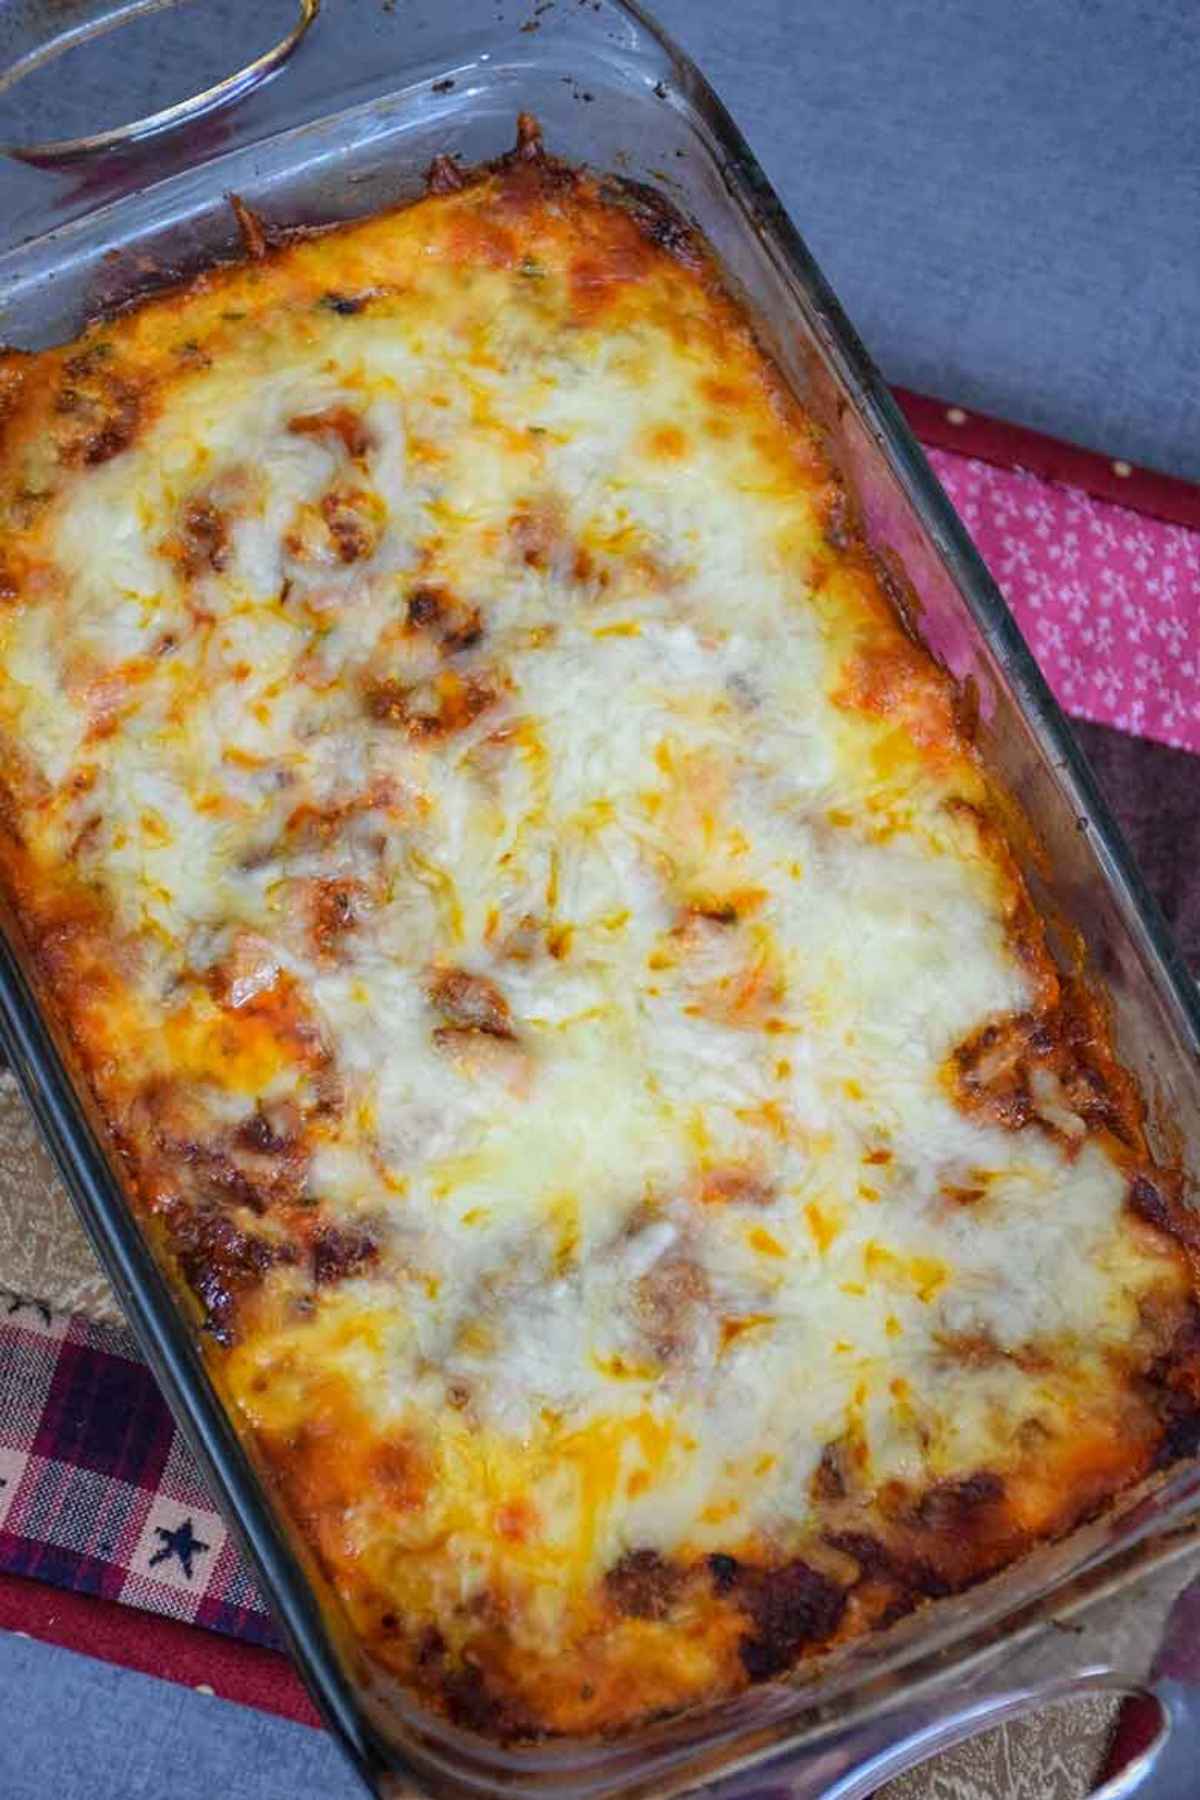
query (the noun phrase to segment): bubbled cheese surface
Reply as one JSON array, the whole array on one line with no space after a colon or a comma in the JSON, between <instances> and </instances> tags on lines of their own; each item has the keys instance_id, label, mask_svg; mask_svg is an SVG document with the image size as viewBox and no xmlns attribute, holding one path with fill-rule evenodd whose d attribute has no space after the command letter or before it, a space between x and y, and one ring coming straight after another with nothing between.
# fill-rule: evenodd
<instances>
[{"instance_id":1,"label":"bubbled cheese surface","mask_svg":"<svg viewBox=\"0 0 1200 1800\"><path fill-rule=\"evenodd\" d=\"M827 1447L853 1442L867 1493L1012 1469L1032 1430L1060 1448L1120 1416L1116 1368L1148 1291L1177 1281L1167 1253L1128 1229L1120 1159L1060 1103L1056 1129L1014 1131L959 1106L945 1069L972 1032L1035 1006L1045 971L1015 950L1013 865L981 827L988 792L938 675L892 621L869 572L826 531L834 485L737 313L702 271L550 199L485 205L471 189L227 274L94 333L131 369L152 369L128 444L61 475L23 535L27 591L0 619L0 731L16 747L33 867L102 906L121 980L90 1003L100 1087L138 1150L138 1105L168 1082L195 1138L217 1144L255 1117L291 1119L300 1163L284 1204L225 1193L221 1215L285 1253L247 1285L221 1355L222 1379L251 1425L285 1462L402 1447L406 1476L300 1512L333 1576L436 1622L503 1590L516 1640L566 1654L623 1555L785 1554L814 1531ZM147 1202L170 1213L171 1179L160 1174Z\"/></svg>"}]
</instances>

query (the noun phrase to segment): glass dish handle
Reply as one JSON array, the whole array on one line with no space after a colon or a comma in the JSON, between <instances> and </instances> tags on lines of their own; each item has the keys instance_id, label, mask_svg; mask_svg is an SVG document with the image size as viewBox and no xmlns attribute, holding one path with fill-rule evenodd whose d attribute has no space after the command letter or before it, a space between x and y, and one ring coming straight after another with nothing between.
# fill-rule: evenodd
<instances>
[{"instance_id":1,"label":"glass dish handle","mask_svg":"<svg viewBox=\"0 0 1200 1800\"><path fill-rule=\"evenodd\" d=\"M1090 1789L1086 1800L1196 1800L1200 1792L1200 1689L1193 1683L1167 1679L1139 1689L1101 1670L1071 1679L975 1699L951 1712L935 1703L926 1714L916 1708L880 1721L874 1731L857 1730L853 1742L804 1759L794 1775L765 1776L699 1791L713 1800L872 1800L885 1785L939 1755L1008 1721L1060 1702L1109 1691L1122 1698L1149 1698L1157 1702L1162 1716L1151 1743L1100 1786Z\"/></svg>"},{"instance_id":2,"label":"glass dish handle","mask_svg":"<svg viewBox=\"0 0 1200 1800\"><path fill-rule=\"evenodd\" d=\"M211 86L175 104L92 135L17 145L0 145L2 153L38 167L52 167L100 152L134 145L151 136L170 130L237 100L262 84L287 61L317 18L322 0L296 0L296 20L283 37L248 63ZM0 93L63 53L145 14L171 9L179 0L71 0L52 9L58 26L48 37L44 29L46 6L28 7L31 22L25 34L18 29L18 55L0 75Z\"/></svg>"},{"instance_id":3,"label":"glass dish handle","mask_svg":"<svg viewBox=\"0 0 1200 1800\"><path fill-rule=\"evenodd\" d=\"M1010 1720L1071 1699L1105 1694L1140 1701L1150 1710L1148 1741L1088 1794L1088 1800L1196 1800L1200 1793L1200 1562L1192 1550L1181 1589L1176 1582L1125 1593L1061 1633L1035 1640L989 1677L949 1695L943 1690L870 1716L808 1751L699 1791L713 1800L868 1800L888 1783L939 1754ZM1128 1624L1130 1607L1140 1605L1144 1629L1111 1661L1104 1651Z\"/></svg>"}]
</instances>

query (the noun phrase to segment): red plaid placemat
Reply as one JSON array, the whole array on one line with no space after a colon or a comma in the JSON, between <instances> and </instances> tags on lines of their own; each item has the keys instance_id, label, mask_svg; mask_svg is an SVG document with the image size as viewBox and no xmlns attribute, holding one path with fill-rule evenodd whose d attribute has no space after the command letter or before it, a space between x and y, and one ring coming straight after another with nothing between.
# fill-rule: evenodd
<instances>
[{"instance_id":1,"label":"red plaid placemat","mask_svg":"<svg viewBox=\"0 0 1200 1800\"><path fill-rule=\"evenodd\" d=\"M148 1665L116 1652L110 1617L123 1606L242 1639L238 1656L280 1640L128 1331L65 1315L0 1289L0 1626L36 1618L38 1633L87 1650L98 1630L111 1658L172 1673L180 1642L163 1638ZM1196 752L1200 745L1200 490L911 395L901 400L1063 703L1079 716ZM261 1701L303 1717L304 1703L280 1659L270 1658L274 1676L231 1677L230 1695L285 1692L287 1701ZM63 1591L57 1610L36 1599L32 1580ZM150 1642L169 1627L146 1622Z\"/></svg>"},{"instance_id":2,"label":"red plaid placemat","mask_svg":"<svg viewBox=\"0 0 1200 1800\"><path fill-rule=\"evenodd\" d=\"M0 1571L144 1608L263 1644L278 1643L268 1612L199 1476L131 1334L0 1292Z\"/></svg>"}]
</instances>

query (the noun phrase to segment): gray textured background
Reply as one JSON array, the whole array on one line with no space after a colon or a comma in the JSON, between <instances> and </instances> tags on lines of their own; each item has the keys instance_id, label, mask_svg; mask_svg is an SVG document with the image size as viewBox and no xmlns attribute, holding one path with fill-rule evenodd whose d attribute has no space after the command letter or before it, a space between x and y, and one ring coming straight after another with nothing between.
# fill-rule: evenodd
<instances>
[{"instance_id":1,"label":"gray textured background","mask_svg":"<svg viewBox=\"0 0 1200 1800\"><path fill-rule=\"evenodd\" d=\"M1153 466L1200 479L1200 7L1195 0L835 0L830 4L741 0L735 5L659 0L659 11L709 70L888 379Z\"/></svg>"},{"instance_id":2,"label":"gray textured background","mask_svg":"<svg viewBox=\"0 0 1200 1800\"><path fill-rule=\"evenodd\" d=\"M1193 0L709 0L657 0L661 16L699 59L743 128L888 377L1145 463L1200 477L1200 8ZM241 1800L347 1800L356 1791L328 1743L308 1730L39 1645L0 1635L0 1791L6 1800L199 1800L236 1791ZM181 97L190 79L207 82L262 45L291 0L193 0L166 56L152 22L110 39L69 71L0 101L0 136L25 125L44 135L66 134ZM381 0L325 0L323 34L379 25ZM402 30L404 0L387 17Z\"/></svg>"}]
</instances>

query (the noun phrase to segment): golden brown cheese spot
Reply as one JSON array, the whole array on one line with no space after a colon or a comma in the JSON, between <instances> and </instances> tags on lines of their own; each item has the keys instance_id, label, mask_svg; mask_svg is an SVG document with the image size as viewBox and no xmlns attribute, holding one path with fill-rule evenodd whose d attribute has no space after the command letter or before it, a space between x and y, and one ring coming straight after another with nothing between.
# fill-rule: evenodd
<instances>
[{"instance_id":1,"label":"golden brown cheese spot","mask_svg":"<svg viewBox=\"0 0 1200 1800\"><path fill-rule=\"evenodd\" d=\"M426 1451L413 1435L398 1430L386 1435L364 1428L367 1423L344 1380L333 1374L310 1380L304 1392L304 1414L299 1424L288 1430L266 1428L262 1433L263 1449L292 1516L303 1525L320 1558L332 1569L340 1565L348 1524L365 1496L375 1496L394 1520L419 1511L429 1491L430 1471Z\"/></svg>"},{"instance_id":2,"label":"golden brown cheese spot","mask_svg":"<svg viewBox=\"0 0 1200 1800\"><path fill-rule=\"evenodd\" d=\"M903 725L914 743L928 754L941 757L949 753L957 741L952 693L947 678L940 674L916 646L906 641L893 627L889 640L860 649L849 662L834 700L848 710L858 710Z\"/></svg>"},{"instance_id":3,"label":"golden brown cheese spot","mask_svg":"<svg viewBox=\"0 0 1200 1800\"><path fill-rule=\"evenodd\" d=\"M1021 1129L1036 1116L1028 1078L1028 1063L1041 1047L1050 1048L1049 1037L1031 1016L989 1022L955 1051L955 1065L964 1105L973 1111L985 1111L990 1118L1010 1129Z\"/></svg>"},{"instance_id":4,"label":"golden brown cheese spot","mask_svg":"<svg viewBox=\"0 0 1200 1800\"><path fill-rule=\"evenodd\" d=\"M634 1314L642 1333L657 1358L665 1365L689 1355L697 1332L707 1320L710 1291L707 1276L695 1261L682 1254L663 1255L637 1282L633 1294Z\"/></svg>"},{"instance_id":5,"label":"golden brown cheese spot","mask_svg":"<svg viewBox=\"0 0 1200 1800\"><path fill-rule=\"evenodd\" d=\"M61 462L72 467L96 467L110 460L132 445L143 420L139 392L127 378L107 367L106 359L99 355L99 346L64 365L64 378L54 401L59 424L56 432Z\"/></svg>"},{"instance_id":6,"label":"golden brown cheese spot","mask_svg":"<svg viewBox=\"0 0 1200 1800\"><path fill-rule=\"evenodd\" d=\"M670 1562L654 1549L640 1549L626 1553L605 1576L605 1592L618 1612L628 1617L662 1621L669 1616L688 1579L687 1572L681 1565Z\"/></svg>"},{"instance_id":7,"label":"golden brown cheese spot","mask_svg":"<svg viewBox=\"0 0 1200 1800\"><path fill-rule=\"evenodd\" d=\"M285 539L285 546L290 556L300 564L331 567L367 560L375 553L386 524L386 510L378 496L368 489L345 484L334 484L316 505L304 504L299 508Z\"/></svg>"},{"instance_id":8,"label":"golden brown cheese spot","mask_svg":"<svg viewBox=\"0 0 1200 1800\"><path fill-rule=\"evenodd\" d=\"M720 896L712 896L694 901L686 911L690 917L715 925L732 926L756 912L767 898L766 890L759 888L745 888ZM679 929L686 938L689 930L689 917L686 916Z\"/></svg>"},{"instance_id":9,"label":"golden brown cheese spot","mask_svg":"<svg viewBox=\"0 0 1200 1800\"><path fill-rule=\"evenodd\" d=\"M446 1673L441 1684L451 1721L465 1729L507 1740L535 1738L539 1735L535 1712L522 1710L508 1695L496 1690L479 1663L469 1663Z\"/></svg>"},{"instance_id":10,"label":"golden brown cheese spot","mask_svg":"<svg viewBox=\"0 0 1200 1800\"><path fill-rule=\"evenodd\" d=\"M344 564L364 560L374 554L382 532L384 520L383 508L376 496L360 489L339 488L331 491L322 500L321 511L338 560Z\"/></svg>"},{"instance_id":11,"label":"golden brown cheese spot","mask_svg":"<svg viewBox=\"0 0 1200 1800\"><path fill-rule=\"evenodd\" d=\"M445 655L451 655L474 647L483 636L482 616L478 607L469 605L444 586L421 585L413 590L407 603L407 622L413 630L430 636Z\"/></svg>"},{"instance_id":12,"label":"golden brown cheese spot","mask_svg":"<svg viewBox=\"0 0 1200 1800\"><path fill-rule=\"evenodd\" d=\"M1200 1270L1200 1217L1176 1170L1143 1168L1131 1181L1126 1202L1129 1212L1164 1241L1181 1249L1193 1270ZM1195 1340L1186 1332L1175 1341L1171 1369L1180 1364L1192 1372L1184 1378L1195 1383L1200 1394L1200 1362L1192 1363L1191 1348L1200 1351L1200 1325Z\"/></svg>"},{"instance_id":13,"label":"golden brown cheese spot","mask_svg":"<svg viewBox=\"0 0 1200 1800\"><path fill-rule=\"evenodd\" d=\"M22 822L25 814L40 807L50 798L51 788L39 769L6 734L0 732L0 823L13 843L19 844L23 841Z\"/></svg>"},{"instance_id":14,"label":"golden brown cheese spot","mask_svg":"<svg viewBox=\"0 0 1200 1800\"><path fill-rule=\"evenodd\" d=\"M318 1287L324 1287L362 1273L378 1259L379 1245L375 1234L364 1228L353 1229L326 1225L318 1231L312 1242L312 1259L313 1277Z\"/></svg>"},{"instance_id":15,"label":"golden brown cheese spot","mask_svg":"<svg viewBox=\"0 0 1200 1800\"><path fill-rule=\"evenodd\" d=\"M467 728L499 702L499 691L485 675L473 673L462 675L452 670L445 670L426 683L407 684L397 681L367 682L366 703L369 716L380 723L402 728L413 740L435 742Z\"/></svg>"},{"instance_id":16,"label":"golden brown cheese spot","mask_svg":"<svg viewBox=\"0 0 1200 1800\"><path fill-rule=\"evenodd\" d=\"M965 1110L1014 1131L1033 1123L1072 1139L1093 1131L1104 1131L1132 1146L1140 1140L1138 1103L1127 1076L1118 1068L1106 1046L1107 1035L1094 1003L1081 989L1066 987L1059 1006L988 1022L955 1049L948 1077L957 1100Z\"/></svg>"},{"instance_id":17,"label":"golden brown cheese spot","mask_svg":"<svg viewBox=\"0 0 1200 1800\"><path fill-rule=\"evenodd\" d=\"M582 552L575 547L567 528L562 503L550 496L530 500L509 519L508 531L515 554L523 564L530 568L556 574L573 569Z\"/></svg>"},{"instance_id":18,"label":"golden brown cheese spot","mask_svg":"<svg viewBox=\"0 0 1200 1800\"><path fill-rule=\"evenodd\" d=\"M977 1529L991 1517L1004 1499L1004 1480L993 1472L981 1471L965 1477L937 1483L922 1495L913 1511L913 1521L919 1530L953 1534L969 1529Z\"/></svg>"},{"instance_id":19,"label":"golden brown cheese spot","mask_svg":"<svg viewBox=\"0 0 1200 1800\"><path fill-rule=\"evenodd\" d=\"M1053 1353L1034 1344L1011 1348L1002 1348L988 1331L980 1329L972 1332L939 1332L935 1339L938 1350L946 1362L978 1368L993 1366L1007 1359L1024 1371L1050 1373L1053 1368Z\"/></svg>"},{"instance_id":20,"label":"golden brown cheese spot","mask_svg":"<svg viewBox=\"0 0 1200 1800\"><path fill-rule=\"evenodd\" d=\"M446 251L451 261L463 265L501 269L511 269L520 259L517 235L497 218L490 217L481 210L471 209L457 213L450 224L446 236Z\"/></svg>"},{"instance_id":21,"label":"golden brown cheese spot","mask_svg":"<svg viewBox=\"0 0 1200 1800\"><path fill-rule=\"evenodd\" d=\"M954 1183L943 1183L939 1189L939 1194L956 1206L967 1207L973 1206L985 1198L987 1193L987 1185L975 1183L958 1184Z\"/></svg>"},{"instance_id":22,"label":"golden brown cheese spot","mask_svg":"<svg viewBox=\"0 0 1200 1800\"><path fill-rule=\"evenodd\" d=\"M228 517L211 498L194 497L185 504L181 517L178 539L167 547L177 558L184 573L193 577L206 569L219 573L228 565L231 541Z\"/></svg>"},{"instance_id":23,"label":"golden brown cheese spot","mask_svg":"<svg viewBox=\"0 0 1200 1800\"><path fill-rule=\"evenodd\" d=\"M676 463L686 457L689 447L686 435L678 425L664 425L654 428L648 435L646 441L646 453L653 459Z\"/></svg>"},{"instance_id":24,"label":"golden brown cheese spot","mask_svg":"<svg viewBox=\"0 0 1200 1800\"><path fill-rule=\"evenodd\" d=\"M259 1215L300 1201L309 1167L309 1154L297 1113L290 1133L283 1136L276 1125L270 1124L265 1113L256 1113L242 1125L209 1138L173 1129L151 1087L145 1101L148 1114L159 1113L153 1139L167 1161L179 1170L181 1190L204 1206L242 1206Z\"/></svg>"},{"instance_id":25,"label":"golden brown cheese spot","mask_svg":"<svg viewBox=\"0 0 1200 1800\"><path fill-rule=\"evenodd\" d=\"M514 1039L501 1037L478 1028L444 1025L435 1028L432 1034L433 1047L463 1073L474 1079L484 1079L504 1086L515 1098L524 1099L528 1095L533 1072L533 1065L528 1051Z\"/></svg>"},{"instance_id":26,"label":"golden brown cheese spot","mask_svg":"<svg viewBox=\"0 0 1200 1800\"><path fill-rule=\"evenodd\" d=\"M515 1035L509 1005L498 985L488 978L457 967L436 971L430 980L427 993L431 1005L448 1025L457 1030L481 1032L497 1038L510 1038Z\"/></svg>"},{"instance_id":27,"label":"golden brown cheese spot","mask_svg":"<svg viewBox=\"0 0 1200 1800\"><path fill-rule=\"evenodd\" d=\"M1162 1437L1155 1454L1155 1467L1167 1467L1178 1458L1195 1454L1200 1445L1200 1305L1190 1296L1181 1311L1177 1302L1163 1306L1158 1318L1147 1316L1148 1336L1162 1346L1147 1367L1146 1382L1154 1410L1163 1423ZM1143 1310L1146 1316L1159 1309L1144 1303ZM1189 1255L1195 1267L1196 1248L1189 1244Z\"/></svg>"},{"instance_id":28,"label":"golden brown cheese spot","mask_svg":"<svg viewBox=\"0 0 1200 1800\"><path fill-rule=\"evenodd\" d=\"M648 270L649 254L646 244L634 230L626 234L615 231L604 241L597 241L585 251L573 257L568 272L568 287L574 316L581 325L595 326L605 311L616 303L624 289L635 283Z\"/></svg>"},{"instance_id":29,"label":"golden brown cheese spot","mask_svg":"<svg viewBox=\"0 0 1200 1800\"><path fill-rule=\"evenodd\" d=\"M9 606L20 598L25 578L25 571L22 560L10 554L0 554L0 606Z\"/></svg>"},{"instance_id":30,"label":"golden brown cheese spot","mask_svg":"<svg viewBox=\"0 0 1200 1800\"><path fill-rule=\"evenodd\" d=\"M237 1127L236 1141L244 1149L264 1158L284 1157L293 1154L299 1145L302 1125L298 1110L293 1102L285 1100L271 1103L259 1103L254 1112Z\"/></svg>"},{"instance_id":31,"label":"golden brown cheese spot","mask_svg":"<svg viewBox=\"0 0 1200 1800\"><path fill-rule=\"evenodd\" d=\"M77 701L88 718L87 740L96 741L112 735L124 713L136 704L137 690L152 674L154 665L150 658L135 657L107 669L98 669L89 657L85 655L65 670L65 686L72 699Z\"/></svg>"},{"instance_id":32,"label":"golden brown cheese spot","mask_svg":"<svg viewBox=\"0 0 1200 1800\"><path fill-rule=\"evenodd\" d=\"M322 959L336 958L345 937L354 930L370 910L370 894L365 884L357 879L346 877L325 877L304 883L309 934L316 953Z\"/></svg>"},{"instance_id":33,"label":"golden brown cheese spot","mask_svg":"<svg viewBox=\"0 0 1200 1800\"><path fill-rule=\"evenodd\" d=\"M281 967L274 949L253 933L238 933L229 952L206 971L205 987L188 993L164 1020L165 1044L180 1068L198 1075L218 1076L233 1088L256 1093L286 1067L301 1070L320 1079L326 1103L335 1104L333 1056L324 1030L301 983Z\"/></svg>"},{"instance_id":34,"label":"golden brown cheese spot","mask_svg":"<svg viewBox=\"0 0 1200 1800\"><path fill-rule=\"evenodd\" d=\"M237 1335L239 1310L248 1296L261 1286L274 1266L295 1262L295 1249L287 1242L275 1242L241 1227L222 1213L180 1206L168 1211L168 1234L179 1265L201 1307L206 1330L221 1344L231 1344Z\"/></svg>"},{"instance_id":35,"label":"golden brown cheese spot","mask_svg":"<svg viewBox=\"0 0 1200 1800\"><path fill-rule=\"evenodd\" d=\"M288 430L295 435L340 443L348 457L358 460L365 458L374 445L363 418L348 405L339 405L312 413L297 415L289 421Z\"/></svg>"},{"instance_id":36,"label":"golden brown cheese spot","mask_svg":"<svg viewBox=\"0 0 1200 1800\"><path fill-rule=\"evenodd\" d=\"M702 1203L708 1205L737 1205L763 1207L770 1205L776 1197L776 1187L772 1180L764 1171L746 1166L731 1165L713 1169L705 1174L701 1182L700 1198Z\"/></svg>"},{"instance_id":37,"label":"golden brown cheese spot","mask_svg":"<svg viewBox=\"0 0 1200 1800\"><path fill-rule=\"evenodd\" d=\"M370 1456L370 1472L389 1502L401 1510L415 1510L422 1506L428 1493L430 1474L427 1457L415 1436L405 1434L386 1439Z\"/></svg>"},{"instance_id":38,"label":"golden brown cheese spot","mask_svg":"<svg viewBox=\"0 0 1200 1800\"><path fill-rule=\"evenodd\" d=\"M755 1682L783 1672L800 1654L819 1647L833 1637L845 1613L847 1598L844 1588L800 1557L780 1565L759 1566L727 1556L710 1557L709 1566L718 1591L732 1596L746 1617L750 1628L740 1639L739 1653L746 1675Z\"/></svg>"},{"instance_id":39,"label":"golden brown cheese spot","mask_svg":"<svg viewBox=\"0 0 1200 1800\"><path fill-rule=\"evenodd\" d=\"M705 249L684 218L658 189L635 181L625 181L612 187L612 194L620 210L607 215L611 237L625 247L632 243L664 252L670 264L697 273L704 269Z\"/></svg>"},{"instance_id":40,"label":"golden brown cheese spot","mask_svg":"<svg viewBox=\"0 0 1200 1800\"><path fill-rule=\"evenodd\" d=\"M374 812L389 814L398 821L407 816L410 798L394 777L383 775L373 778L364 791L338 803L316 805L307 801L295 808L286 821L286 836L290 847L299 852L328 851L344 834L354 820Z\"/></svg>"},{"instance_id":41,"label":"golden brown cheese spot","mask_svg":"<svg viewBox=\"0 0 1200 1800\"><path fill-rule=\"evenodd\" d=\"M768 942L751 946L744 961L730 972L700 985L696 1005L703 1015L743 1029L754 1029L766 1025L783 1001L786 989L783 975Z\"/></svg>"},{"instance_id":42,"label":"golden brown cheese spot","mask_svg":"<svg viewBox=\"0 0 1200 1800\"><path fill-rule=\"evenodd\" d=\"M532 913L524 913L507 929L501 929L500 916L497 909L494 921L489 920L488 939L494 946L496 954L505 961L528 963L541 954L545 946L546 922Z\"/></svg>"},{"instance_id":43,"label":"golden brown cheese spot","mask_svg":"<svg viewBox=\"0 0 1200 1800\"><path fill-rule=\"evenodd\" d=\"M856 1421L838 1438L824 1445L810 1483L811 1496L817 1503L840 1500L863 1487L869 1460L868 1448L860 1425Z\"/></svg>"},{"instance_id":44,"label":"golden brown cheese spot","mask_svg":"<svg viewBox=\"0 0 1200 1800\"><path fill-rule=\"evenodd\" d=\"M745 1316L722 1318L719 1327L719 1347L721 1355L726 1353L731 1347L749 1334L771 1326L775 1321L774 1315L765 1313L758 1313ZM737 1510L737 1502L724 1503L730 1508L731 1513Z\"/></svg>"}]
</instances>

